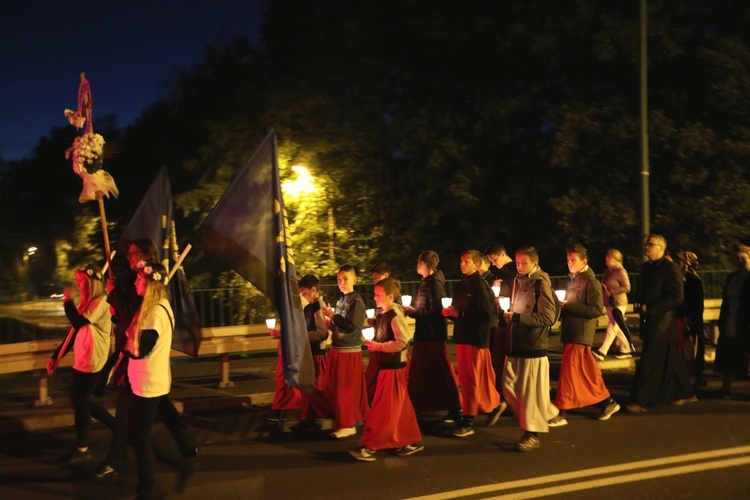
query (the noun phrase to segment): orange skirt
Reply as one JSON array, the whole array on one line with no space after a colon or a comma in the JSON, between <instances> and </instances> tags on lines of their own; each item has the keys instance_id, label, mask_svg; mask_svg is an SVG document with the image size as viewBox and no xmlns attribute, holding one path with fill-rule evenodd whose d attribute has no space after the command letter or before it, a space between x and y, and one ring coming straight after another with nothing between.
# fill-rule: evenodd
<instances>
[{"instance_id":1,"label":"orange skirt","mask_svg":"<svg viewBox=\"0 0 750 500\"><path fill-rule=\"evenodd\" d=\"M408 394L408 373L407 368L379 370L376 392L363 433L360 444L372 450L379 450L391 448L396 448L419 442L423 439L416 418L415 411Z\"/></svg>"},{"instance_id":2,"label":"orange skirt","mask_svg":"<svg viewBox=\"0 0 750 500\"><path fill-rule=\"evenodd\" d=\"M495 409L501 403L500 395L496 387L495 374L492 365L490 349L470 345L456 344L456 354L458 369L458 378L460 383L463 405L463 415L474 416L480 413L488 413Z\"/></svg>"},{"instance_id":3,"label":"orange skirt","mask_svg":"<svg viewBox=\"0 0 750 500\"><path fill-rule=\"evenodd\" d=\"M277 367L275 381L275 390L274 399L272 405L272 410L299 410L301 407L301 398L302 392L288 385L285 380L283 370L283 362L281 350L281 342L279 342L278 347Z\"/></svg>"},{"instance_id":4,"label":"orange skirt","mask_svg":"<svg viewBox=\"0 0 750 500\"><path fill-rule=\"evenodd\" d=\"M414 341L409 374L409 382L408 386L409 396L416 411L428 411L457 410L461 408L461 397L458 387L458 379L445 343L444 341Z\"/></svg>"},{"instance_id":5,"label":"orange skirt","mask_svg":"<svg viewBox=\"0 0 750 500\"><path fill-rule=\"evenodd\" d=\"M580 408L602 402L611 396L604 383L601 371L591 351L591 346L569 343L565 345L557 387L556 398L553 404L562 410Z\"/></svg>"},{"instance_id":6,"label":"orange skirt","mask_svg":"<svg viewBox=\"0 0 750 500\"><path fill-rule=\"evenodd\" d=\"M312 393L308 395L302 392L301 393L300 421L311 420L317 418L327 418L333 415L333 405L327 391L327 361L325 355L313 355L313 358L316 377Z\"/></svg>"},{"instance_id":7,"label":"orange skirt","mask_svg":"<svg viewBox=\"0 0 750 500\"><path fill-rule=\"evenodd\" d=\"M327 356L328 360L328 395L334 406L334 429L348 428L353 427L357 421L365 421L369 411L362 356L362 352L344 352L332 349Z\"/></svg>"}]
</instances>

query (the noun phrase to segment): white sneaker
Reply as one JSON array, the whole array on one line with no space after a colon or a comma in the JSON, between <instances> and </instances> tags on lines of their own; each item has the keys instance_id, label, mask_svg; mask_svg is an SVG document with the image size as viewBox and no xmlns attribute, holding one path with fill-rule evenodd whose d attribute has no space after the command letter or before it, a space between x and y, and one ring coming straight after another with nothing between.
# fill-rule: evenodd
<instances>
[{"instance_id":1,"label":"white sneaker","mask_svg":"<svg viewBox=\"0 0 750 500\"><path fill-rule=\"evenodd\" d=\"M549 427L558 427L566 425L568 423L565 417L559 415L549 420L548 423Z\"/></svg>"},{"instance_id":2,"label":"white sneaker","mask_svg":"<svg viewBox=\"0 0 750 500\"><path fill-rule=\"evenodd\" d=\"M330 436L335 439L341 439L347 437L352 436L356 434L356 427L351 427L349 428L344 428L338 429L331 433Z\"/></svg>"}]
</instances>

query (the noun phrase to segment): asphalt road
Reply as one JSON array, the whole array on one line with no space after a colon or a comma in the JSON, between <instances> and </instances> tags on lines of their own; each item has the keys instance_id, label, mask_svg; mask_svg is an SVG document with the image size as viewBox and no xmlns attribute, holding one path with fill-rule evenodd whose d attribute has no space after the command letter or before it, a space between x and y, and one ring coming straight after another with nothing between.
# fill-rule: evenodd
<instances>
[{"instance_id":1,"label":"asphalt road","mask_svg":"<svg viewBox=\"0 0 750 500\"><path fill-rule=\"evenodd\" d=\"M182 494L173 494L177 475L170 465L158 464L157 482L171 497L188 499L391 498L545 498L582 499L747 498L750 485L750 381L738 382L739 399L728 401L712 398L711 392L719 387L719 378L710 376L708 389L700 394L699 402L683 407L665 407L639 416L622 411L604 423L593 419L595 408L568 415L569 425L554 429L542 438L542 448L529 453L512 451L522 433L514 416L503 416L494 428L478 427L475 435L465 438L450 437L436 414L422 421L425 451L403 459L382 451L376 463L355 462L345 451L357 444L356 438L333 442L324 431L300 434L287 430L294 417L281 426L267 423L257 416L262 407L238 407L217 411L195 412L184 416L201 443L201 454L195 461L195 471ZM132 459L118 477L99 480L91 475L96 462L77 468L64 468L55 463L55 458L67 451L73 442L72 428L39 433L5 434L0 445L0 498L46 499L51 498L104 498L112 500L135 497L136 474ZM617 399L626 399L632 373L606 373L608 386ZM93 433L92 446L99 460L104 457L109 431L97 425ZM172 447L172 443L161 425L155 427L155 438Z\"/></svg>"}]
</instances>

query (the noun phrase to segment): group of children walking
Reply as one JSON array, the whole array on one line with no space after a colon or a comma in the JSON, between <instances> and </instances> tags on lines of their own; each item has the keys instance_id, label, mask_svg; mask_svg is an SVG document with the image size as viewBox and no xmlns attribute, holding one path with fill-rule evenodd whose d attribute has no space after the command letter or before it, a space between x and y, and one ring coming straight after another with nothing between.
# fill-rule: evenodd
<instances>
[{"instance_id":1,"label":"group of children walking","mask_svg":"<svg viewBox=\"0 0 750 500\"><path fill-rule=\"evenodd\" d=\"M414 305L401 305L400 283L390 276L390 269L382 262L372 267L376 315L368 319L363 298L353 290L357 279L353 266L345 265L338 270L337 281L342 296L333 308L326 306L319 294L319 280L309 273L299 280L300 293L307 302L305 316L316 368L315 390L309 396L290 388L278 376L275 410L300 409L300 422L292 430L316 429L315 419L333 418L332 438L343 438L356 435L356 423L365 422L359 445L348 452L359 461L375 461L377 451L391 449L397 456L408 456L424 449L416 412L448 411L442 422L455 425L450 433L457 438L473 435L477 415L483 415L485 426L492 426L509 406L518 419L525 432L515 449L527 452L539 447L538 433L566 423L564 410L595 404L602 406L597 419L606 420L620 409L604 386L601 372L590 351L597 319L604 311L601 288L588 267L585 247L573 247L567 253L572 280L562 304L553 296L549 276L539 268L538 255L534 247L523 247L516 254L516 275L505 281L489 279L482 267L488 257L475 250L464 251L460 260L462 278L450 299L446 297L444 274L438 269L439 257L433 250L420 253L416 270L423 277ZM548 333L562 315L563 340L566 344L555 406L550 399L549 384ZM456 346L456 366L455 370L446 344L448 318L454 323L453 335ZM492 285L510 294L512 303L506 312L501 309ZM500 246L502 256L490 256L502 266L513 263ZM280 400L291 401L290 393L296 393L300 403L281 407ZM371 339L364 340L363 330L367 323L375 328ZM369 363L365 371L363 364L362 344L369 350ZM406 320L407 315L415 319L413 340ZM325 344L330 334L331 349L326 355ZM413 341L411 356L406 351Z\"/></svg>"}]
</instances>

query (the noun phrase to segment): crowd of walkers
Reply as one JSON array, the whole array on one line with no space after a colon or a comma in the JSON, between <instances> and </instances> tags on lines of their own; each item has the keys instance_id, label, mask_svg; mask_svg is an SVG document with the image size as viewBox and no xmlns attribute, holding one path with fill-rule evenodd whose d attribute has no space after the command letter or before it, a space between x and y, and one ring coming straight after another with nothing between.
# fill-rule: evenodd
<instances>
[{"instance_id":1,"label":"crowd of walkers","mask_svg":"<svg viewBox=\"0 0 750 500\"><path fill-rule=\"evenodd\" d=\"M279 361L273 411L300 410L300 420L292 431L316 430L321 419L333 419L332 439L356 436L358 423L364 424L358 446L348 452L359 461L375 461L380 450L391 450L398 456L408 456L424 450L418 417L422 412L445 412L443 421L457 439L474 434L475 425L494 426L502 413L511 410L523 432L515 448L524 453L541 447L540 434L567 423L566 411L594 406L592 417L604 422L622 409L606 387L598 362L608 355L626 359L636 351L624 317L631 286L621 253L614 248L606 252L606 268L599 282L589 264L587 248L574 244L565 251L570 276L563 290L553 291L549 275L541 269L537 250L529 245L517 249L513 260L502 245L492 243L484 253L466 249L460 258L461 281L448 298L437 252L425 251L418 256L416 270L422 279L415 302L402 301L400 283L390 275L390 267L381 261L371 267L376 308L370 311L354 288L358 278L354 266L342 265L336 275L341 296L332 308L321 298L319 278L309 273L298 281L316 374L313 390L308 395L286 385ZM54 373L63 354L74 351L70 395L75 415L76 447L60 460L75 465L93 459L87 441L92 416L113 429L106 460L95 471L100 478L117 474L125 461L128 443L134 448L140 498L154 495L154 455L176 467L180 486L189 478L198 447L169 397L171 382L169 354L175 319L167 297L167 275L150 240L135 240L128 249L131 278L120 282L105 278L95 266L78 267L75 276L80 297L76 306L71 289L64 292L65 312L71 323L70 333L48 362L48 373ZM641 352L626 410L641 414L663 405L685 405L697 401L695 387L705 387L703 341L703 288L697 272L698 258L693 252L679 252L670 258L665 238L654 233L646 239L639 294L633 302L640 319ZM719 396L730 398L733 380L746 375L750 350L750 247L735 243L728 251L735 270L727 277L719 321L720 332L714 370L724 376ZM558 320L564 351L553 401L550 387L549 334ZM158 416L171 433L181 454L176 459L150 439L152 422ZM102 394L108 384L118 391L115 417L90 397ZM605 313L609 322L602 345L593 347L598 320ZM449 321L453 323L453 339L456 346L455 369L447 347ZM362 353L364 346L370 352L366 369ZM413 336L405 318L415 318ZM114 345L109 345L112 323L114 327Z\"/></svg>"},{"instance_id":2,"label":"crowd of walkers","mask_svg":"<svg viewBox=\"0 0 750 500\"><path fill-rule=\"evenodd\" d=\"M634 356L636 350L625 317L631 285L619 250L608 249L600 282L589 265L587 248L577 244L565 250L570 275L563 290L553 290L549 276L541 269L537 250L528 246L517 249L513 261L501 244L491 244L484 253L466 249L460 258L461 281L448 299L437 253L428 250L418 255L417 272L423 278L414 304L401 304L400 283L392 278L388 264L379 260L371 269L376 310L367 312L364 300L354 290L357 279L353 266L343 265L336 274L341 297L333 308L327 307L319 294L319 278L308 274L300 280L300 293L310 303L304 310L316 363L316 384L314 394L299 396L306 404L273 405L275 411L301 408L301 421L292 431L316 429L318 419L333 418L333 439L357 435L356 423L365 423L359 445L348 452L359 461L375 461L380 450L390 449L400 457L423 451L417 416L424 412L446 411L443 422L453 426L449 433L458 438L472 435L478 422L491 427L508 408L517 418L523 433L515 448L523 453L541 447L539 435L567 423L566 411L593 406L592 417L605 422L624 407L631 413L644 413L663 405L686 405L697 401L695 387L704 387L703 286L697 273L698 259L694 252L679 252L670 257L665 237L654 233L645 240L640 292L633 302L640 319L641 351L627 404L616 401L607 388L598 362L610 355L620 359ZM746 280L750 264L750 251L744 245L733 245L729 252L736 269L728 278L719 323L720 333L715 370L725 375L720 395L729 398L732 380L746 373L750 340L750 281ZM548 350L550 329L559 321L564 352L553 400L551 395ZM278 376L276 401L294 401L293 390ZM603 344L593 346L599 317L605 314L608 320ZM453 339L456 346L455 369L447 348L448 321L453 322ZM415 318L413 339L406 326L405 317ZM370 352L367 368L363 368L362 345ZM332 344L326 355L326 341Z\"/></svg>"}]
</instances>

